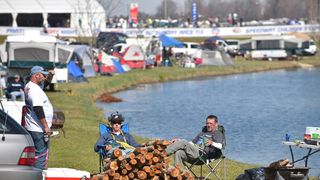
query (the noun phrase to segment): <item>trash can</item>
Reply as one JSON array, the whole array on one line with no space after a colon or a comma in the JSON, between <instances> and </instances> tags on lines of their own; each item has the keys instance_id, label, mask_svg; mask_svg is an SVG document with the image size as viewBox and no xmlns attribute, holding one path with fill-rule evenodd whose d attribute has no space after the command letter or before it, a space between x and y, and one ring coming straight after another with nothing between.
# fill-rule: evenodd
<instances>
[{"instance_id":1,"label":"trash can","mask_svg":"<svg viewBox=\"0 0 320 180\"><path fill-rule=\"evenodd\" d=\"M310 168L306 167L294 167L288 168L290 167L279 168L275 168L265 167L264 170L265 176L267 180L281 179L282 178L286 180L307 180L308 178L308 173Z\"/></svg>"}]
</instances>

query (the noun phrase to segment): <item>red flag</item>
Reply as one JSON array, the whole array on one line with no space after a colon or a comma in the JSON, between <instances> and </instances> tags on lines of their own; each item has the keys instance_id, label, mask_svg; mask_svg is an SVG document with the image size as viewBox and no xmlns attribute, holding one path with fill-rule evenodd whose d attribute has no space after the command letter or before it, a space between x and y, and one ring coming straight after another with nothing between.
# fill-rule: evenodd
<instances>
[{"instance_id":1,"label":"red flag","mask_svg":"<svg viewBox=\"0 0 320 180\"><path fill-rule=\"evenodd\" d=\"M136 3L131 3L130 8L130 16L131 20L135 23L138 23L138 4Z\"/></svg>"}]
</instances>

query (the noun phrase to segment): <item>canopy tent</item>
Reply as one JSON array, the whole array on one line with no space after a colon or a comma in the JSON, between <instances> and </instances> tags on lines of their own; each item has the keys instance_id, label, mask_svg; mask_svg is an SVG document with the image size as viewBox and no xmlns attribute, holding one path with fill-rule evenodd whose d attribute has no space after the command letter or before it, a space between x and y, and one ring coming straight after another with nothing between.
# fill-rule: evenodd
<instances>
[{"instance_id":1,"label":"canopy tent","mask_svg":"<svg viewBox=\"0 0 320 180\"><path fill-rule=\"evenodd\" d=\"M224 42L224 39L218 36L214 36L212 37L211 37L205 40L206 41L212 41L210 42L214 41L223 40Z\"/></svg>"},{"instance_id":2,"label":"canopy tent","mask_svg":"<svg viewBox=\"0 0 320 180\"><path fill-rule=\"evenodd\" d=\"M234 63L230 56L224 51L222 50L201 50L201 56L202 57L198 58L200 62L199 61L199 65L209 65L220 66L233 65Z\"/></svg>"},{"instance_id":3,"label":"canopy tent","mask_svg":"<svg viewBox=\"0 0 320 180\"><path fill-rule=\"evenodd\" d=\"M162 45L165 47L184 47L184 43L176 39L165 35L166 34L162 34L159 36L161 43L162 41Z\"/></svg>"}]
</instances>

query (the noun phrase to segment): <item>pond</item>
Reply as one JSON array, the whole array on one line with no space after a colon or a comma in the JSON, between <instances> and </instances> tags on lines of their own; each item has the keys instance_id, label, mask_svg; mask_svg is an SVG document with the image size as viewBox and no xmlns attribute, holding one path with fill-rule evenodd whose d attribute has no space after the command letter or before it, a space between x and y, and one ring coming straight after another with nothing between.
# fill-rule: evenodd
<instances>
[{"instance_id":1,"label":"pond","mask_svg":"<svg viewBox=\"0 0 320 180\"><path fill-rule=\"evenodd\" d=\"M153 138L169 139L176 137L191 140L199 131L204 124L207 115L212 114L219 116L219 123L225 126L227 134L227 141L226 156L231 159L243 162L257 164L265 166L276 160L287 158L291 160L289 148L280 143L285 139L285 134L290 134L292 140L302 140L306 126L313 126L320 127L320 68L306 69L282 70L204 78L182 81L140 85L136 88L114 94L117 97L122 98L124 102L111 104L97 103L98 107L103 108L107 115L114 111L118 111L122 113L130 125L130 133L138 135ZM308 165L312 167L311 174L320 173L320 153L316 153L309 161ZM303 155L303 149L295 149L298 155Z\"/></svg>"}]
</instances>

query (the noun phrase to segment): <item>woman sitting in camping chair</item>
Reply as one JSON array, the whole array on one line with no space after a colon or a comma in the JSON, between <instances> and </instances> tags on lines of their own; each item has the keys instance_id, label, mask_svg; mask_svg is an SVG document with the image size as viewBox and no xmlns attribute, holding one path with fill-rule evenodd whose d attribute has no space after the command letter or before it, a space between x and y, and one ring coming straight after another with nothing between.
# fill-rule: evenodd
<instances>
[{"instance_id":1,"label":"woman sitting in camping chair","mask_svg":"<svg viewBox=\"0 0 320 180\"><path fill-rule=\"evenodd\" d=\"M131 152L136 148L134 147L141 147L141 145L137 143L134 139L129 133L125 132L121 129L124 119L122 115L120 113L116 112L111 114L111 115L108 119L111 125L111 127L107 128L105 133L101 134L101 135L94 146L95 153L96 152L100 152L100 151L102 147L105 151L105 155L107 156L111 154L112 154L113 150L117 149L121 149L123 155L127 154Z\"/></svg>"}]
</instances>

